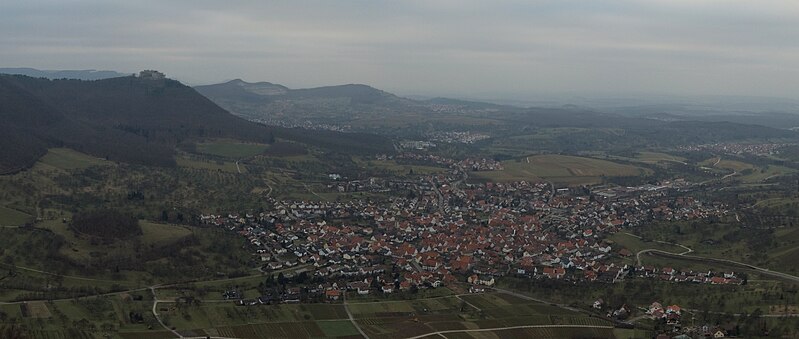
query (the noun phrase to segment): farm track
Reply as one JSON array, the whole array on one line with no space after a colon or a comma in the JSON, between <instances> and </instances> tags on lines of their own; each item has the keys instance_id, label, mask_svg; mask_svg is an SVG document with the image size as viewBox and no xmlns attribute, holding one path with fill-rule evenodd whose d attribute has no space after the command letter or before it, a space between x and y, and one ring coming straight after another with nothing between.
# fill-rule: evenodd
<instances>
[{"instance_id":1,"label":"farm track","mask_svg":"<svg viewBox=\"0 0 799 339\"><path fill-rule=\"evenodd\" d=\"M451 330L439 331L417 336L406 338L409 339L418 339L433 336L443 336L443 334L458 333L485 332L518 329L543 328L584 328L607 329L612 329L615 327L611 326L585 325L525 325L521 326L500 327L494 328L469 329L457 330Z\"/></svg>"},{"instance_id":2,"label":"farm track","mask_svg":"<svg viewBox=\"0 0 799 339\"><path fill-rule=\"evenodd\" d=\"M370 338L363 330L360 326L355 319L348 306L347 297L346 298L347 295L346 290L343 294L343 302L344 308L350 321L362 336L366 339L370 339Z\"/></svg>"},{"instance_id":3,"label":"farm track","mask_svg":"<svg viewBox=\"0 0 799 339\"><path fill-rule=\"evenodd\" d=\"M75 300L80 299L84 299L125 294L133 292L138 292L150 290L155 290L179 286L189 283L213 283L234 281L266 276L263 274L256 274L238 277L212 280L206 280L198 279L187 281L153 285L146 287L138 288L112 292L89 295L67 298L48 300L54 302ZM30 269L27 269L33 271L38 273L64 277L64 278L79 279L92 281L111 282L108 280L104 280L78 277L70 276L66 276L54 273ZM12 305L38 301L43 301L43 299L34 299L32 300L25 300L4 302L0 301L0 305ZM292 270L297 270L311 265L302 265L272 272L270 273L277 273ZM17 266L17 269L26 269L22 267ZM170 302L163 300L159 300L159 302ZM217 302L210 299L209 302ZM1 263L0 265L6 265Z\"/></svg>"},{"instance_id":4,"label":"farm track","mask_svg":"<svg viewBox=\"0 0 799 339\"><path fill-rule=\"evenodd\" d=\"M322 201L327 201L327 199L326 199L315 192L304 182L302 182L302 184L307 191L318 198Z\"/></svg>"}]
</instances>

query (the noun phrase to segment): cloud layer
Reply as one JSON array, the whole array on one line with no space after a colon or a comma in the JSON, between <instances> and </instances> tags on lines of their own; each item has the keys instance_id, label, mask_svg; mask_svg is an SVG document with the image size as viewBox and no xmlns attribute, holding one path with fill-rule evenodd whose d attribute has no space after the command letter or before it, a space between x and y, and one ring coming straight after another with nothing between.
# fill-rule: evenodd
<instances>
[{"instance_id":1,"label":"cloud layer","mask_svg":"<svg viewBox=\"0 0 799 339\"><path fill-rule=\"evenodd\" d=\"M799 88L799 2L792 0L745 1L725 0L455 1L451 0L363 1L169 1L33 0L0 4L0 67L32 67L48 69L96 68L131 72L151 67L190 83L209 83L235 78L283 83L293 87L346 83L365 83L401 93L516 97L554 93L630 95L637 93L688 94L730 94L792 97Z\"/></svg>"}]
</instances>

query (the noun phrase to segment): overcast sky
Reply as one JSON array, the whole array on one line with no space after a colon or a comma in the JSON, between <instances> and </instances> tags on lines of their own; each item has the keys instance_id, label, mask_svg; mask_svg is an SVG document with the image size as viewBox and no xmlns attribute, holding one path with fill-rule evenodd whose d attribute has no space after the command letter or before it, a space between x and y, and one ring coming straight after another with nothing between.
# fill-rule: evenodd
<instances>
[{"instance_id":1,"label":"overcast sky","mask_svg":"<svg viewBox=\"0 0 799 339\"><path fill-rule=\"evenodd\" d=\"M418 0L228 1L100 0L0 1L0 67L31 67L43 69L104 69L130 72L153 68L190 84L205 84L238 78L250 81L269 81L297 87L350 83L363 83L402 94L451 95L466 97L500 97L524 99L528 95L567 93L621 95L640 93L661 94L710 94L796 97L799 92L799 1L795 0L588 0L518 1Z\"/></svg>"}]
</instances>

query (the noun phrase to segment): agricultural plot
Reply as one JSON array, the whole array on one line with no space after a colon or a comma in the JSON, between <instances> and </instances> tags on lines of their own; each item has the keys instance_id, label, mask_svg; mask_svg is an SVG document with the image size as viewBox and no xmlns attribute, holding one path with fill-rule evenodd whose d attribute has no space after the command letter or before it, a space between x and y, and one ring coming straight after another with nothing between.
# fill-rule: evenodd
<instances>
[{"instance_id":1,"label":"agricultural plot","mask_svg":"<svg viewBox=\"0 0 799 339\"><path fill-rule=\"evenodd\" d=\"M360 326L371 338L386 339L395 339L404 338L421 335L434 332L433 328L413 317L398 317L394 318L368 319L357 320Z\"/></svg>"},{"instance_id":2,"label":"agricultural plot","mask_svg":"<svg viewBox=\"0 0 799 339\"><path fill-rule=\"evenodd\" d=\"M402 301L390 301L392 302L372 303L366 303L350 304L349 307L350 310L356 318L382 317L387 317L408 314L414 313L415 309L410 302Z\"/></svg>"},{"instance_id":3,"label":"agricultural plot","mask_svg":"<svg viewBox=\"0 0 799 339\"><path fill-rule=\"evenodd\" d=\"M71 329L67 330L31 330L26 333L28 338L35 339L92 339L96 337L90 332Z\"/></svg>"},{"instance_id":4,"label":"agricultural plot","mask_svg":"<svg viewBox=\"0 0 799 339\"><path fill-rule=\"evenodd\" d=\"M518 181L522 180L535 181L546 180L568 185L599 183L603 176L637 176L646 174L649 170L634 166L617 163L605 160L583 157L560 155L536 155L503 162L505 169L501 171L472 172L475 177L493 181Z\"/></svg>"},{"instance_id":5,"label":"agricultural plot","mask_svg":"<svg viewBox=\"0 0 799 339\"><path fill-rule=\"evenodd\" d=\"M638 152L638 153L634 159L646 163L653 164L665 162L672 162L685 163L686 159L682 157L677 156L665 153L657 152L646 151Z\"/></svg>"},{"instance_id":6,"label":"agricultural plot","mask_svg":"<svg viewBox=\"0 0 799 339\"><path fill-rule=\"evenodd\" d=\"M526 328L522 329L499 330L491 332L499 339L507 338L613 338L613 328ZM482 336L472 336L475 338L482 338Z\"/></svg>"},{"instance_id":7,"label":"agricultural plot","mask_svg":"<svg viewBox=\"0 0 799 339\"><path fill-rule=\"evenodd\" d=\"M348 317L343 305L335 304L313 304L309 305L304 305L304 307L311 315L313 319L320 320L347 319Z\"/></svg>"},{"instance_id":8,"label":"agricultural plot","mask_svg":"<svg viewBox=\"0 0 799 339\"><path fill-rule=\"evenodd\" d=\"M602 152L598 152L594 155L612 160L621 160L627 162L640 163L650 165L657 165L663 167L667 167L674 164L687 164L687 159L683 157L661 152L647 151L641 151L629 156L621 156L613 154L609 154Z\"/></svg>"},{"instance_id":9,"label":"agricultural plot","mask_svg":"<svg viewBox=\"0 0 799 339\"><path fill-rule=\"evenodd\" d=\"M529 303L529 301L522 301L515 297L511 296L503 296L500 294L474 294L470 295L464 295L460 297L460 298L481 309L488 309L509 306L513 304L522 304Z\"/></svg>"},{"instance_id":10,"label":"agricultural plot","mask_svg":"<svg viewBox=\"0 0 799 339\"><path fill-rule=\"evenodd\" d=\"M244 158L254 156L262 153L268 149L269 145L234 142L216 141L218 142L201 143L197 145L197 151L200 153L229 158Z\"/></svg>"},{"instance_id":11,"label":"agricultural plot","mask_svg":"<svg viewBox=\"0 0 799 339\"><path fill-rule=\"evenodd\" d=\"M330 337L360 336L358 331L352 323L348 320L344 320L340 321L323 321L317 322L317 325L322 331L325 337Z\"/></svg>"},{"instance_id":12,"label":"agricultural plot","mask_svg":"<svg viewBox=\"0 0 799 339\"><path fill-rule=\"evenodd\" d=\"M420 175L438 174L446 172L449 169L442 167L426 166L418 165L400 164L393 160L383 161L374 161L370 160L368 161L364 161L358 162L362 165L372 169L382 169L391 172L391 175L398 176L404 176L412 172L413 174Z\"/></svg>"},{"instance_id":13,"label":"agricultural plot","mask_svg":"<svg viewBox=\"0 0 799 339\"><path fill-rule=\"evenodd\" d=\"M485 329L520 326L551 325L609 326L609 322L596 318L584 317L578 313L504 294L487 293L483 294L462 295L458 297L435 298L401 301L351 304L350 308L356 313L357 322L372 338L401 338L439 331ZM466 303L473 305L480 310L469 307ZM490 331L479 332L491 336Z\"/></svg>"},{"instance_id":14,"label":"agricultural plot","mask_svg":"<svg viewBox=\"0 0 799 339\"><path fill-rule=\"evenodd\" d=\"M237 326L217 328L217 330L221 336L239 338L268 338L272 337L285 338L317 338L326 336L325 332L314 322L292 322L290 323L270 323L252 324ZM345 330L342 326L339 330Z\"/></svg>"},{"instance_id":15,"label":"agricultural plot","mask_svg":"<svg viewBox=\"0 0 799 339\"><path fill-rule=\"evenodd\" d=\"M149 338L156 339L170 339L175 337L174 333L167 331L149 331L145 332L120 332L118 335L124 339L137 339L146 338L151 339ZM88 338L94 338L93 337Z\"/></svg>"},{"instance_id":16,"label":"agricultural plot","mask_svg":"<svg viewBox=\"0 0 799 339\"><path fill-rule=\"evenodd\" d=\"M36 301L38 302L33 302L22 304L24 309L26 309L26 313L27 317L39 319L44 318L50 318L52 315L45 303L41 301Z\"/></svg>"}]
</instances>

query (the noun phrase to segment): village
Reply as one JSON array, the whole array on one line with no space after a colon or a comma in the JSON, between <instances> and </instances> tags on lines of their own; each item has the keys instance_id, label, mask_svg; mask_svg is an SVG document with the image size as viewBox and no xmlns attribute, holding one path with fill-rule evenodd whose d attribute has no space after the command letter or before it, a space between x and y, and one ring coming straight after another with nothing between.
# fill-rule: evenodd
<instances>
[{"instance_id":1,"label":"village","mask_svg":"<svg viewBox=\"0 0 799 339\"><path fill-rule=\"evenodd\" d=\"M691 145L678 147L680 150L689 151L707 151L719 154L746 155L769 156L779 154L781 149L792 145L788 143L712 143L714 144Z\"/></svg>"},{"instance_id":2,"label":"village","mask_svg":"<svg viewBox=\"0 0 799 339\"><path fill-rule=\"evenodd\" d=\"M303 300L336 301L347 291L357 295L404 293L443 286L462 285L471 293L481 293L491 288L504 276L528 279L549 279L567 282L585 281L611 284L626 279L650 279L674 283L741 284L743 280L731 272L697 272L666 267L638 266L624 263L624 259L635 255L607 238L622 230L643 226L650 222L720 218L730 213L724 204L700 201L689 194L695 185L681 179L633 187L603 186L555 189L552 184L544 182L528 182L465 184L458 164L452 164L454 169L451 174L421 176L416 180L403 182L403 188L415 192L409 196L388 198L385 202L362 199L333 202L268 200L269 208L259 213L200 216L202 224L228 229L245 237L252 246L253 255L265 273L294 268L293 273L280 273L281 284L291 288L247 300L231 291L232 299L243 305L282 302L300 302L300 287L304 287Z\"/></svg>"}]
</instances>

